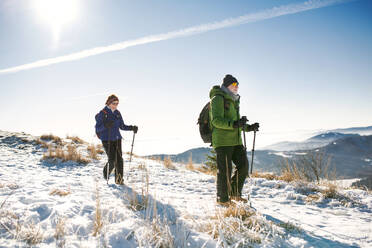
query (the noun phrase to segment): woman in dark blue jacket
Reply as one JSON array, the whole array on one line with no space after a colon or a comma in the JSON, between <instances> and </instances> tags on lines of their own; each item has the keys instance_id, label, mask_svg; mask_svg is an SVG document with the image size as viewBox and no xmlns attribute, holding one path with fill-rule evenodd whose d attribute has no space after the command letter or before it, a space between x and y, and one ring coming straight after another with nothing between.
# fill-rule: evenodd
<instances>
[{"instance_id":1,"label":"woman in dark blue jacket","mask_svg":"<svg viewBox=\"0 0 372 248\"><path fill-rule=\"evenodd\" d=\"M115 184L123 184L123 163L121 143L122 137L119 130L120 129L128 131L134 131L134 133L137 133L139 127L130 125L126 126L121 115L117 108L119 101L118 97L114 95L110 95L107 100L105 108L98 113L95 118L96 120L96 125L95 127L97 136L101 140L106 153L108 157L109 173L107 173L107 164L105 165L103 173L105 180L112 171L115 167Z\"/></svg>"}]
</instances>

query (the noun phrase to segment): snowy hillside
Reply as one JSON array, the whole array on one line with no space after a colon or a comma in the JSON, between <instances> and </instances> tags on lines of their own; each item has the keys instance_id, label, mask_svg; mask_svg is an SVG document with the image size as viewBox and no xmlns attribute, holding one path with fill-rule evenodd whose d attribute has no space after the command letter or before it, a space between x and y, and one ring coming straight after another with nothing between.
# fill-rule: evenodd
<instances>
[{"instance_id":1,"label":"snowy hillside","mask_svg":"<svg viewBox=\"0 0 372 248\"><path fill-rule=\"evenodd\" d=\"M215 181L213 176L190 170L183 165L176 165L175 169L166 168L161 161L136 158L130 163L125 161L125 185L119 186L114 184L112 175L108 185L102 176L102 170L106 157L100 154L100 160L93 160L84 166L73 162L61 162L41 159L47 150L35 142L36 138L29 135L0 131L0 247L23 247L33 244L37 247L285 247L372 247L372 195L366 191L355 189L340 189L334 197L327 198L318 186L257 178L247 180L244 190L244 197L250 197L250 204L238 204L229 209L215 206ZM77 150L86 156L87 144L77 144ZM130 159L125 154L125 160Z\"/></svg>"}]
</instances>

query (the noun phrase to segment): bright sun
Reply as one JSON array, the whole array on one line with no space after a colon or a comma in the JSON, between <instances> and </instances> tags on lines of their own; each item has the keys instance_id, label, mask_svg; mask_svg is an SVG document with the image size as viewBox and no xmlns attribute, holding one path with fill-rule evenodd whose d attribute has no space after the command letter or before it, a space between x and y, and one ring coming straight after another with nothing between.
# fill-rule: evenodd
<instances>
[{"instance_id":1,"label":"bright sun","mask_svg":"<svg viewBox=\"0 0 372 248\"><path fill-rule=\"evenodd\" d=\"M33 0L32 3L35 10L38 16L43 22L51 27L55 41L58 41L62 28L67 24L73 21L77 18L78 12L78 0Z\"/></svg>"}]
</instances>

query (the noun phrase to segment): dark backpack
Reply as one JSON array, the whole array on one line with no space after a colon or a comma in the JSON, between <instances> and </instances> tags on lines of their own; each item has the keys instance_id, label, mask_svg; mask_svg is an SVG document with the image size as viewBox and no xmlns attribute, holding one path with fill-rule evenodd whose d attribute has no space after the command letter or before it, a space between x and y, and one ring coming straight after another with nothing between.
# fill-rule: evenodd
<instances>
[{"instance_id":1,"label":"dark backpack","mask_svg":"<svg viewBox=\"0 0 372 248\"><path fill-rule=\"evenodd\" d=\"M103 122L105 123L107 121L108 117L108 112L104 109L102 109L98 114L97 113L95 117L97 120L97 118L101 111L102 113L103 111L104 117ZM99 139L100 137L100 135L97 131L96 134Z\"/></svg>"},{"instance_id":2,"label":"dark backpack","mask_svg":"<svg viewBox=\"0 0 372 248\"><path fill-rule=\"evenodd\" d=\"M197 124L199 125L199 129L200 135L204 143L212 143L212 131L210 123L210 118L209 114L210 108L210 102L208 102L203 108L199 115L198 121ZM224 100L224 105L225 109L229 107L227 106L226 105L225 98L223 98ZM223 97L222 93L221 96Z\"/></svg>"}]
</instances>

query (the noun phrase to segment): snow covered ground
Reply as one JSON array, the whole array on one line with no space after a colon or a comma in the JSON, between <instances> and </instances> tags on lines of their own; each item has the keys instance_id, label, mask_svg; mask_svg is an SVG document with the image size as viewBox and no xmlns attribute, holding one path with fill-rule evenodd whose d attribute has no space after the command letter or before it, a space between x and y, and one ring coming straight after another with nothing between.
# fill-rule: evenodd
<instances>
[{"instance_id":1,"label":"snow covered ground","mask_svg":"<svg viewBox=\"0 0 372 248\"><path fill-rule=\"evenodd\" d=\"M244 235L250 235L240 227L233 230L243 230L241 234L228 232L225 225L227 220L242 223L227 217L224 221L216 219L225 209L215 206L215 181L214 176L188 170L182 165L177 166L176 170L167 169L161 162L137 158L131 163L125 162L125 186L114 185L112 175L108 185L101 175L105 158L85 165L80 165L72 162L58 163L45 162L41 159L46 150L31 141L36 138L26 134L12 133L0 131L0 247L26 247L28 242L36 241L35 247L146 247L150 246L177 247L222 247L232 243L239 247L372 247L372 195L365 191L353 189L344 189L339 192L340 197L333 199L327 199L319 192L313 191L309 185L298 185L258 178L247 180L244 190L244 197L250 196L250 203L239 205L242 209L254 209L256 218L255 227L251 234L257 236L260 241L248 242ZM94 237L94 233L97 210L101 214L102 230ZM53 189L68 192L66 196L52 195ZM80 145L79 149L84 153L87 145Z\"/></svg>"}]
</instances>

